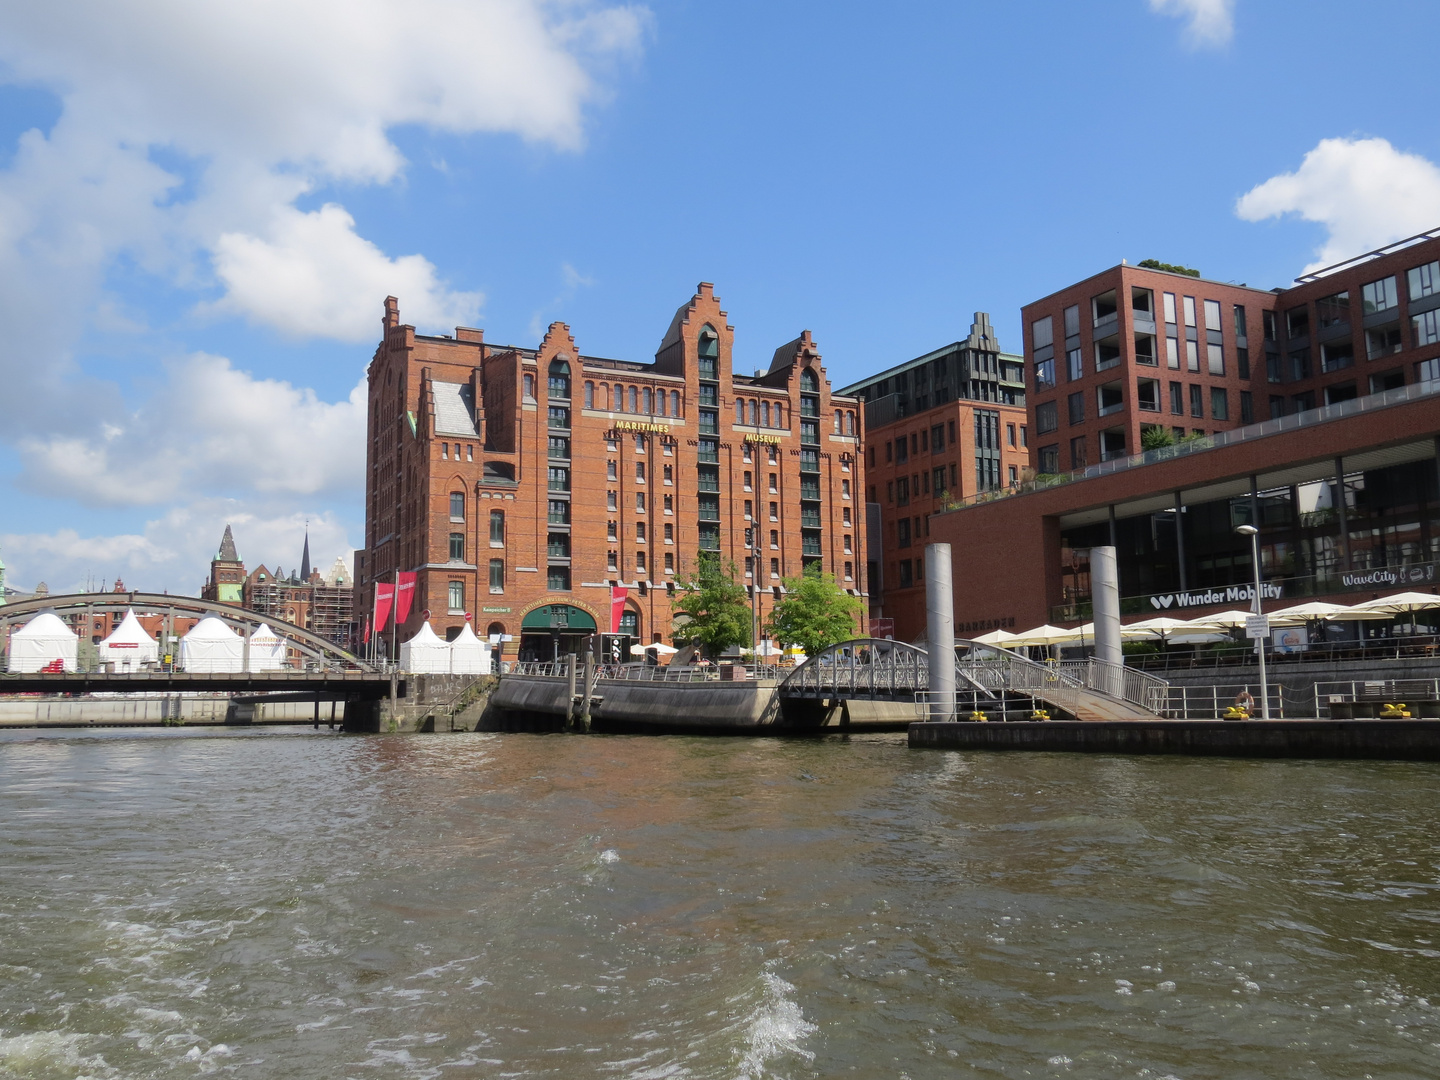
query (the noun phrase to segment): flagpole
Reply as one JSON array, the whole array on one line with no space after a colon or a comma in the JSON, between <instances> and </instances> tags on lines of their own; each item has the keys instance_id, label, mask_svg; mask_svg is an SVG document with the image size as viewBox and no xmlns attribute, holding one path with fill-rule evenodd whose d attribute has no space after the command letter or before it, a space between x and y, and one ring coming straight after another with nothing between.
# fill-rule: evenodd
<instances>
[{"instance_id":1,"label":"flagpole","mask_svg":"<svg viewBox=\"0 0 1440 1080\"><path fill-rule=\"evenodd\" d=\"M399 594L399 573L398 566L395 572L395 580L392 604L392 660L398 663L398 620Z\"/></svg>"}]
</instances>

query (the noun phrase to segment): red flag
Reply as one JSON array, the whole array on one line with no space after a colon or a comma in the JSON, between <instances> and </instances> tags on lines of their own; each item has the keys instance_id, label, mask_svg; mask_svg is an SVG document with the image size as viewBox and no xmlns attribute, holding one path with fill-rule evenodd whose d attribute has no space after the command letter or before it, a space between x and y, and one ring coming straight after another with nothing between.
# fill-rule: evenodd
<instances>
[{"instance_id":1,"label":"red flag","mask_svg":"<svg viewBox=\"0 0 1440 1080\"><path fill-rule=\"evenodd\" d=\"M374 630L377 634L383 632L387 624L394 598L395 589L393 583L376 582L375 588Z\"/></svg>"},{"instance_id":2,"label":"red flag","mask_svg":"<svg viewBox=\"0 0 1440 1080\"><path fill-rule=\"evenodd\" d=\"M409 616L414 596L417 572L400 572L397 576L395 607L395 616L397 625L405 623Z\"/></svg>"},{"instance_id":3,"label":"red flag","mask_svg":"<svg viewBox=\"0 0 1440 1080\"><path fill-rule=\"evenodd\" d=\"M629 588L621 586L611 586L611 633L618 633L620 628L622 615Z\"/></svg>"},{"instance_id":4,"label":"red flag","mask_svg":"<svg viewBox=\"0 0 1440 1080\"><path fill-rule=\"evenodd\" d=\"M368 643L370 636L370 630L371 618L369 614L367 614L364 621L363 628L362 643Z\"/></svg>"}]
</instances>

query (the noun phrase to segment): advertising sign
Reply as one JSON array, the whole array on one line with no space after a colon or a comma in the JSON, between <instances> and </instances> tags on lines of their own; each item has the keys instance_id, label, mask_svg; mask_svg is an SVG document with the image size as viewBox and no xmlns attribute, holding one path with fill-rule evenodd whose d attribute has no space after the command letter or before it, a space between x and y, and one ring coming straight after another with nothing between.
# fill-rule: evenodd
<instances>
[{"instance_id":1,"label":"advertising sign","mask_svg":"<svg viewBox=\"0 0 1440 1080\"><path fill-rule=\"evenodd\" d=\"M1268 615L1250 615L1246 621L1246 637L1250 639L1263 640L1269 637L1269 626Z\"/></svg>"},{"instance_id":2,"label":"advertising sign","mask_svg":"<svg viewBox=\"0 0 1440 1080\"><path fill-rule=\"evenodd\" d=\"M1180 591L1149 596L1149 603L1155 610L1179 609L1227 604L1248 606L1253 604L1255 590L1253 584L1216 587L1199 591ZM1262 598L1277 600L1284 596L1283 582L1264 582L1261 586Z\"/></svg>"}]
</instances>

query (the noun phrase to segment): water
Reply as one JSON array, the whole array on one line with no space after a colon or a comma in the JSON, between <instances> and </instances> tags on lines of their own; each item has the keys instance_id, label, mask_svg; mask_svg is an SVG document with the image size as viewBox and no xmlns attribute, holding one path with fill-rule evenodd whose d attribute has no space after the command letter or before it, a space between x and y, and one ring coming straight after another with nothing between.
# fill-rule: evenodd
<instances>
[{"instance_id":1,"label":"water","mask_svg":"<svg viewBox=\"0 0 1440 1080\"><path fill-rule=\"evenodd\" d=\"M1440 766L1397 763L1276 762L910 752L898 736L809 742L507 735L366 737L181 731L3 735L0 746L0 1076L107 1077L749 1077L1419 1077L1440 1074L1440 832L1434 795Z\"/></svg>"}]
</instances>

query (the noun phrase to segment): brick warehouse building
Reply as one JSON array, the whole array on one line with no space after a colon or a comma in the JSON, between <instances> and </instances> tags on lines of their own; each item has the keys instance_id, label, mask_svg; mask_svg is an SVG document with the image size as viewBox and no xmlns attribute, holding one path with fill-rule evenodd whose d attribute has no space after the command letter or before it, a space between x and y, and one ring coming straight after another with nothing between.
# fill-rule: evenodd
<instances>
[{"instance_id":1,"label":"brick warehouse building","mask_svg":"<svg viewBox=\"0 0 1440 1080\"><path fill-rule=\"evenodd\" d=\"M1145 428L1160 428L1179 436L1207 434L1340 402L1435 377L1440 358L1440 229L1303 276L1293 288L1267 291L1121 264L1022 308L1030 397L1033 463L1038 473L1056 474L1139 453Z\"/></svg>"},{"instance_id":2,"label":"brick warehouse building","mask_svg":"<svg viewBox=\"0 0 1440 1080\"><path fill-rule=\"evenodd\" d=\"M866 531L867 579L871 618L888 617L890 599L903 608L924 591L923 549L930 532L930 515L961 499L1019 484L1029 465L1023 357L1002 352L987 313L976 312L968 337L844 387L841 392L865 402L865 467L867 511L874 520Z\"/></svg>"},{"instance_id":3,"label":"brick warehouse building","mask_svg":"<svg viewBox=\"0 0 1440 1080\"><path fill-rule=\"evenodd\" d=\"M436 632L453 637L471 612L478 632L519 638L521 657L546 659L578 647L588 633L610 631L611 587L627 587L620 630L645 643L670 638L673 583L694 568L697 553L709 550L736 564L764 619L780 594L782 580L815 561L853 593L864 596L860 450L863 426L856 399L833 393L809 331L776 350L768 370L747 376L732 371L733 330L710 284L677 311L651 364L582 356L566 324L553 323L537 349L486 344L481 330L458 328L454 336L423 336L401 323L396 298L386 298L382 340L369 367L366 546L355 558L362 610L373 610L374 585L401 570L417 572L415 601L399 640L415 633L427 609Z\"/></svg>"}]
</instances>

